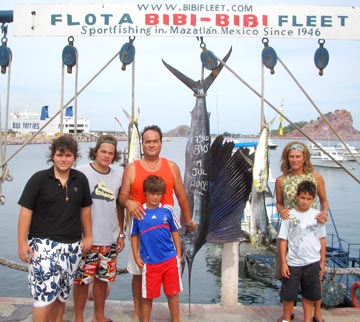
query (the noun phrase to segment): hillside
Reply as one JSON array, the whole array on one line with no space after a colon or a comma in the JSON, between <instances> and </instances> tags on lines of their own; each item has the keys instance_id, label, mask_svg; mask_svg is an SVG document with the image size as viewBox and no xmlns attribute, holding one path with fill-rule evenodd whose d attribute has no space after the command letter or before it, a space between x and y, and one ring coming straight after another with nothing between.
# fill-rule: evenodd
<instances>
[{"instance_id":1,"label":"hillside","mask_svg":"<svg viewBox=\"0 0 360 322\"><path fill-rule=\"evenodd\" d=\"M351 113L343 109L344 110L337 110L334 112L327 113L325 116L329 122L339 135L345 140L356 140L360 139L360 131L356 130L353 126L353 119ZM332 140L337 138L333 131L323 119L320 115L316 120L313 120L305 124L301 129L309 136L314 139L328 139ZM289 137L294 138L303 136L299 131L295 130L284 134L284 138Z\"/></svg>"},{"instance_id":2,"label":"hillside","mask_svg":"<svg viewBox=\"0 0 360 322\"><path fill-rule=\"evenodd\" d=\"M164 133L164 136L171 137L185 137L189 136L190 131L190 127L186 125L182 125L177 127L176 128Z\"/></svg>"},{"instance_id":3,"label":"hillside","mask_svg":"<svg viewBox=\"0 0 360 322\"><path fill-rule=\"evenodd\" d=\"M353 125L353 119L351 113L344 109L342 110L338 110L325 114L325 116L333 127L344 140L356 140L360 139L360 131L356 130ZM314 139L338 139L325 121L319 116L316 120L296 122L296 125L300 127L307 135ZM164 133L164 136L173 137L187 137L190 132L190 127L187 125L182 125ZM302 133L294 129L293 125L289 125L284 128L284 138L299 138L303 137ZM276 137L278 134L278 130L272 130L272 137ZM239 129L239 133L232 133L233 136L241 134L241 129Z\"/></svg>"}]
</instances>

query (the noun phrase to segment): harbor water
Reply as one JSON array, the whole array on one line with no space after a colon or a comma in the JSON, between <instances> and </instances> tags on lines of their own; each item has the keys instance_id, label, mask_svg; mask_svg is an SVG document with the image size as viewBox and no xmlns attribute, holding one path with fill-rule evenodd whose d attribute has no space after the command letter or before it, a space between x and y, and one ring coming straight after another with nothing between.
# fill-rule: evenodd
<instances>
[{"instance_id":1,"label":"harbor water","mask_svg":"<svg viewBox=\"0 0 360 322\"><path fill-rule=\"evenodd\" d=\"M51 166L46 163L48 151L48 144L28 145L14 156L8 164L10 172L14 177L13 181L3 183L2 189L5 196L5 204L0 206L1 227L0 232L0 257L16 262L21 263L17 255L17 223L19 208L17 202L24 186L29 177L36 171ZM355 243L359 242L360 213L359 184L348 174L340 169L332 169L319 168L315 169L324 176L331 211L333 215L339 235L348 242ZM220 303L221 285L221 255L222 245L212 244L205 244L195 258L191 279L191 302L205 304ZM239 246L240 258L238 285L238 302L247 305L257 305L274 306L279 305L279 282L274 280L270 282L263 282L249 278L244 273L244 262L245 254L254 251L247 242ZM27 273L19 270L0 265L0 297L30 297L27 282ZM184 171L186 138L174 138L163 143L162 155L177 162L182 172ZM110 300L131 301L131 274L121 274L111 286ZM275 178L280 172L280 159L282 148L287 144L288 140L282 139L272 139L278 146L276 150L270 150L270 165L272 177ZM183 277L184 290L181 295L180 300L185 303L189 302L189 287L188 272L186 268ZM126 267L128 251L132 251L128 240L125 249L119 256L118 263L119 268ZM87 157L89 147L94 145L90 143L80 143L82 158L78 160L78 164L89 162ZM346 164L355 177L360 178L360 166L355 162ZM7 147L7 157L11 156L20 146L15 145ZM113 164L114 169L122 172L122 167L118 164ZM119 149L123 150L127 142L119 142ZM354 146L359 148L359 142L348 142ZM274 184L270 182L270 186L273 190ZM330 221L328 231L332 230Z\"/></svg>"}]
</instances>

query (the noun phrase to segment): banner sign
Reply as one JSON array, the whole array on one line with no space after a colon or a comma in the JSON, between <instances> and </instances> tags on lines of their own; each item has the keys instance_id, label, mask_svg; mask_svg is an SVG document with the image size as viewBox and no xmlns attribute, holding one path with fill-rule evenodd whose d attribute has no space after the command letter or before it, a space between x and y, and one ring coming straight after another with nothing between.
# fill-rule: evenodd
<instances>
[{"instance_id":1,"label":"banner sign","mask_svg":"<svg viewBox=\"0 0 360 322\"><path fill-rule=\"evenodd\" d=\"M360 40L360 15L359 8L353 7L329 7L309 6L255 5L249 4L216 2L196 3L178 3L173 1L165 2L144 2L124 4L77 4L73 3L63 4L17 4L14 8L14 36L85 36L89 37L128 36L184 37L188 36L254 38L310 38Z\"/></svg>"}]
</instances>

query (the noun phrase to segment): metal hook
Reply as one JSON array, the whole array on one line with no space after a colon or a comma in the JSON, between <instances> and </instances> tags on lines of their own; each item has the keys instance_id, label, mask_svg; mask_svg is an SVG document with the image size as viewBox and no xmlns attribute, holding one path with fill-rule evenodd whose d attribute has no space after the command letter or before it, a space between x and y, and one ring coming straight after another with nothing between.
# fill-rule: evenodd
<instances>
[{"instance_id":1,"label":"metal hook","mask_svg":"<svg viewBox=\"0 0 360 322\"><path fill-rule=\"evenodd\" d=\"M268 47L269 39L265 37L262 39L262 43L264 44L264 47Z\"/></svg>"},{"instance_id":2,"label":"metal hook","mask_svg":"<svg viewBox=\"0 0 360 322\"><path fill-rule=\"evenodd\" d=\"M32 17L32 24L31 29L34 30L35 30L35 21L36 11L32 11L31 13Z\"/></svg>"},{"instance_id":3,"label":"metal hook","mask_svg":"<svg viewBox=\"0 0 360 322\"><path fill-rule=\"evenodd\" d=\"M74 37L73 36L69 36L68 39L68 44L72 46L74 45Z\"/></svg>"},{"instance_id":4,"label":"metal hook","mask_svg":"<svg viewBox=\"0 0 360 322\"><path fill-rule=\"evenodd\" d=\"M323 47L325 43L325 39L320 39L319 38L318 43L320 46L321 47Z\"/></svg>"},{"instance_id":5,"label":"metal hook","mask_svg":"<svg viewBox=\"0 0 360 322\"><path fill-rule=\"evenodd\" d=\"M203 37L202 36L200 37L196 37L199 42L200 40L200 48L205 49L206 49L206 45L204 41L203 42Z\"/></svg>"},{"instance_id":6,"label":"metal hook","mask_svg":"<svg viewBox=\"0 0 360 322\"><path fill-rule=\"evenodd\" d=\"M5 25L5 23L2 23L1 28L2 32L5 38L7 35L7 31L8 27L9 26Z\"/></svg>"},{"instance_id":7,"label":"metal hook","mask_svg":"<svg viewBox=\"0 0 360 322\"><path fill-rule=\"evenodd\" d=\"M7 44L7 30L8 26L6 25L4 24L6 23L2 23L1 28L2 34L3 32L3 37L1 39L2 45L6 46Z\"/></svg>"}]
</instances>

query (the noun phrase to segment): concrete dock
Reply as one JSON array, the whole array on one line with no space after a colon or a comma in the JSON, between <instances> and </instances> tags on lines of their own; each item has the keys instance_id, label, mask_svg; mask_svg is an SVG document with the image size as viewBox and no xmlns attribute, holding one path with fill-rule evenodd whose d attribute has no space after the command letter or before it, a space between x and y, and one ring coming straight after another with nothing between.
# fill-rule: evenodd
<instances>
[{"instance_id":1,"label":"concrete dock","mask_svg":"<svg viewBox=\"0 0 360 322\"><path fill-rule=\"evenodd\" d=\"M190 314L188 304L181 304L180 308L181 312L182 322L192 321L221 322L276 322L281 315L282 309L280 306L247 306L239 304L235 307L224 307L218 304L192 304ZM0 298L0 322L19 322L21 321L32 322L32 304L31 299L25 298ZM106 306L106 314L115 322L128 322L133 321L132 317L133 311L133 302L107 301ZM360 322L360 308L335 308L322 310L323 318L326 322ZM158 322L166 322L170 321L170 317L166 303L155 302L154 302L151 321ZM66 307L66 311L64 317L64 322L69 322L74 320L73 302L69 301ZM86 322L92 321L93 306L93 302L88 302L84 316ZM303 321L303 314L301 306L294 309L295 317L294 322L299 322Z\"/></svg>"}]
</instances>

